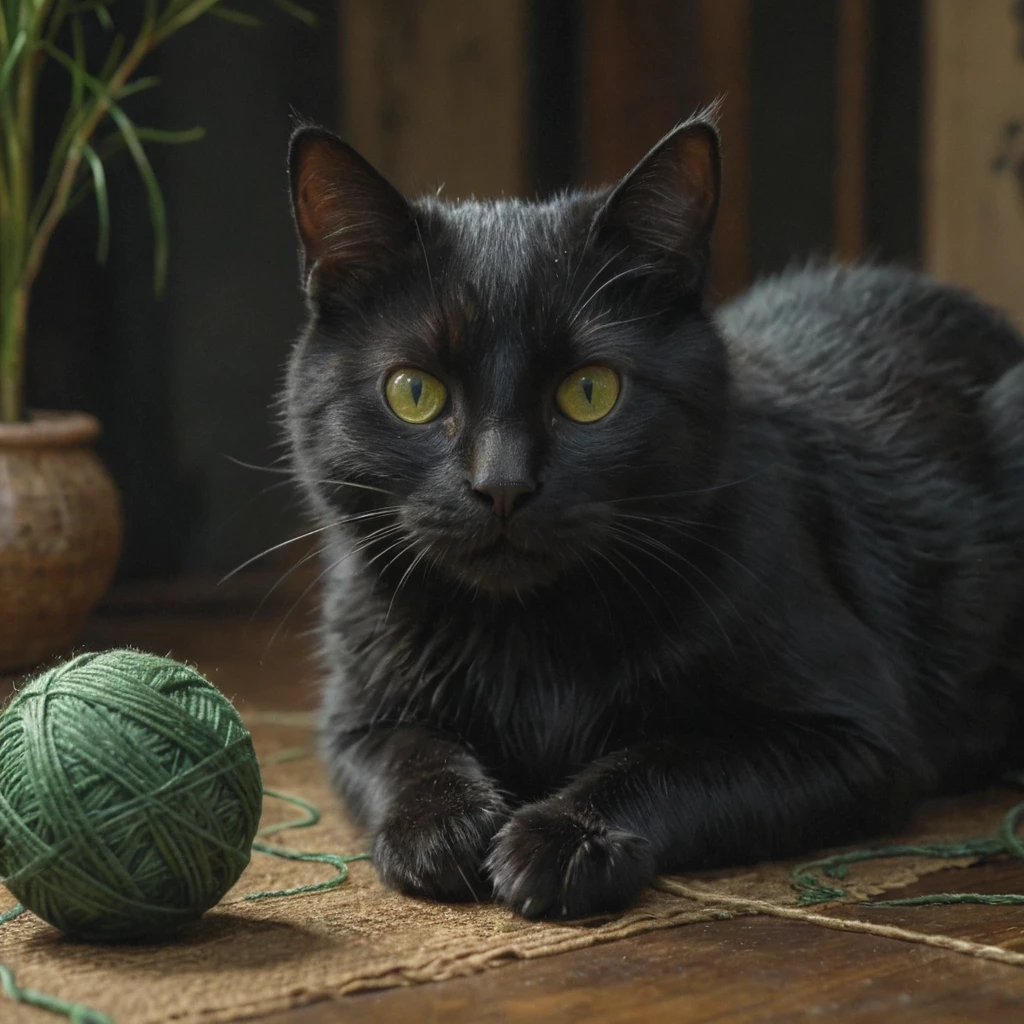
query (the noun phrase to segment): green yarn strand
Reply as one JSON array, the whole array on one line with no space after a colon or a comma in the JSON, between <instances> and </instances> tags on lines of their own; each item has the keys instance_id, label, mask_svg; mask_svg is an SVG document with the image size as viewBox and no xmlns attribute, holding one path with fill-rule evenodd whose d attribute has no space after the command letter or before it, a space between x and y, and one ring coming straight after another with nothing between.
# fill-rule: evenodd
<instances>
[{"instance_id":1,"label":"green yarn strand","mask_svg":"<svg viewBox=\"0 0 1024 1024\"><path fill-rule=\"evenodd\" d=\"M1024 845L1017 833L1024 815L1024 801L1014 807L1005 815L998 832L998 838L1008 854L1017 859L1024 860Z\"/></svg>"},{"instance_id":2,"label":"green yarn strand","mask_svg":"<svg viewBox=\"0 0 1024 1024\"><path fill-rule=\"evenodd\" d=\"M1 926L19 917L26 912L26 908L21 904L17 904L13 907L0 915L0 926Z\"/></svg>"},{"instance_id":3,"label":"green yarn strand","mask_svg":"<svg viewBox=\"0 0 1024 1024\"><path fill-rule=\"evenodd\" d=\"M894 857L914 856L945 859L980 858L1003 855L1024 861L1024 843L1018 833L1024 818L1024 801L1012 807L1003 818L996 836L958 842L877 847L835 855L801 865L793 869L790 876L792 886L797 891L799 904L810 905L844 899L848 892L841 887L823 882L822 877L840 881L847 876L849 865L862 861ZM994 905L1024 905L1024 894L943 893L864 903L871 908L890 908L934 905L971 904ZM1024 774L1013 774L1004 781L1024 788Z\"/></svg>"},{"instance_id":4,"label":"green yarn strand","mask_svg":"<svg viewBox=\"0 0 1024 1024\"><path fill-rule=\"evenodd\" d=\"M65 1016L73 1024L115 1024L109 1015L81 1004L73 1003L50 996L35 990L22 988L17 985L13 971L0 963L0 988L9 999L18 1003ZM18 904L0 916L0 927L26 913L24 905Z\"/></svg>"},{"instance_id":5,"label":"green yarn strand","mask_svg":"<svg viewBox=\"0 0 1024 1024\"><path fill-rule=\"evenodd\" d=\"M365 853L345 856L327 853L310 853L297 851L256 841L253 845L254 850L284 859L314 863L324 863L335 867L337 872L333 877L324 881L286 889L254 892L245 894L243 899L250 901L307 894L334 889L347 880L349 873L347 865L352 862L371 859L371 854Z\"/></svg>"},{"instance_id":6,"label":"green yarn strand","mask_svg":"<svg viewBox=\"0 0 1024 1024\"><path fill-rule=\"evenodd\" d=\"M996 905L1024 905L1024 894L989 894L967 893L943 893L892 900L872 902L866 905L872 907L890 908L935 905L971 904Z\"/></svg>"},{"instance_id":7,"label":"green yarn strand","mask_svg":"<svg viewBox=\"0 0 1024 1024\"><path fill-rule=\"evenodd\" d=\"M859 862L884 858L894 858L911 856L937 859L978 858L1005 852L1004 844L999 839L980 839L958 843L938 844L894 845L847 852L800 865L791 872L791 883L799 894L799 903L807 905L847 898L846 889L823 882L820 876L840 881L848 875L848 866Z\"/></svg>"},{"instance_id":8,"label":"green yarn strand","mask_svg":"<svg viewBox=\"0 0 1024 1024\"><path fill-rule=\"evenodd\" d=\"M253 849L262 853L290 860L328 864L336 868L336 874L328 880L287 889L247 893L242 899L250 901L319 892L335 888L347 880L349 872L347 865L351 862L370 859L370 854L343 855L301 852L261 842L254 842ZM305 812L304 816L260 828L258 836L266 837L286 830L316 826L322 818L320 812L315 806L299 797L272 790L264 789L264 795L292 804Z\"/></svg>"},{"instance_id":9,"label":"green yarn strand","mask_svg":"<svg viewBox=\"0 0 1024 1024\"><path fill-rule=\"evenodd\" d=\"M306 758L310 756L315 752L315 748L311 746L303 746L290 748L280 751L270 756L265 760L265 764L274 766Z\"/></svg>"},{"instance_id":10,"label":"green yarn strand","mask_svg":"<svg viewBox=\"0 0 1024 1024\"><path fill-rule=\"evenodd\" d=\"M262 827L257 834L263 838L284 831L300 828L313 827L321 821L321 813L315 806L299 797L282 793L274 790L264 789L264 795L289 803L305 812L303 817L288 820L278 823Z\"/></svg>"}]
</instances>

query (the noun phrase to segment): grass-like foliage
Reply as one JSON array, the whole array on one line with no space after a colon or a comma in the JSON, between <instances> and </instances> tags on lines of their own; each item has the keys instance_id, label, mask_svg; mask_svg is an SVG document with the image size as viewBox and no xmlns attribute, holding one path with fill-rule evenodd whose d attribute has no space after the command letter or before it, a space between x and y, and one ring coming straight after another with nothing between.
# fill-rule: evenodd
<instances>
[{"instance_id":1,"label":"grass-like foliage","mask_svg":"<svg viewBox=\"0 0 1024 1024\"><path fill-rule=\"evenodd\" d=\"M203 16L216 16L244 25L257 25L260 9L274 7L311 24L314 18L304 5L287 0L0 0L0 422L16 422L24 417L24 370L27 308L31 290L58 222L74 207L90 196L95 202L98 222L97 257L105 259L109 241L108 185L105 168L112 157L126 150L145 185L155 241L155 286L161 290L167 267L166 213L163 198L146 150L148 144L190 142L202 136L202 128L172 131L136 124L126 103L133 95L158 86L158 78L137 74L144 58L176 33ZM44 153L37 135L36 103L41 71L48 61L66 72L69 99L63 122ZM86 27L90 18L99 24L107 38L106 53L97 59L86 52Z\"/></svg>"}]
</instances>

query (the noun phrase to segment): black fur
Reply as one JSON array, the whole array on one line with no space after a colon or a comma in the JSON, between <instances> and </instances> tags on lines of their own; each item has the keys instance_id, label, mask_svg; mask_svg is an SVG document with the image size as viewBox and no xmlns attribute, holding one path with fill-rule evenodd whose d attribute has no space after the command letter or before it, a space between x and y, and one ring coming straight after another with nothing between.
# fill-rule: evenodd
<instances>
[{"instance_id":1,"label":"black fur","mask_svg":"<svg viewBox=\"0 0 1024 1024\"><path fill-rule=\"evenodd\" d=\"M303 128L292 142L292 179L311 320L292 357L285 405L295 467L324 539L324 746L334 782L374 840L374 858L384 881L405 891L450 900L494 895L527 916L578 916L625 907L657 872L778 857L894 828L922 796L989 779L1016 749L1024 675L1024 345L1005 320L967 295L900 269L822 267L769 279L713 315L703 306L708 242L719 192L714 128L700 119L677 128L614 190L564 195L543 203L406 201L349 148L328 133ZM623 381L617 407L603 420L583 426L560 415L552 397L564 375L587 362L612 366ZM389 372L412 364L446 383L450 404L434 423L412 427L391 414L382 393ZM504 519L469 485L480 473L534 487Z\"/></svg>"}]
</instances>

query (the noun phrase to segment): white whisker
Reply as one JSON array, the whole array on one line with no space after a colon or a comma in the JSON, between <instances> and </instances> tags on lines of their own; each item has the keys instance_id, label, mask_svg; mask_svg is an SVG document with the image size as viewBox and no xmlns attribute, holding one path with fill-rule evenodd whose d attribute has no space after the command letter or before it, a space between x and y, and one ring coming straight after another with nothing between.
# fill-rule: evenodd
<instances>
[{"instance_id":1,"label":"white whisker","mask_svg":"<svg viewBox=\"0 0 1024 1024\"><path fill-rule=\"evenodd\" d=\"M265 655L287 621L298 606L314 587L327 575L332 572L348 558L358 553L368 547L377 540L384 538L377 537L375 532L370 538L357 545L326 566L302 592L283 617L269 640L264 650ZM385 553L403 542L399 541L380 554ZM366 564L371 564L379 555Z\"/></svg>"},{"instance_id":2,"label":"white whisker","mask_svg":"<svg viewBox=\"0 0 1024 1024\"><path fill-rule=\"evenodd\" d=\"M610 278L597 288L583 304L579 308L570 320L570 326L574 324L590 304L607 288L619 280L631 274L636 274L651 271L657 268L652 264L644 264L639 266L629 267Z\"/></svg>"},{"instance_id":3,"label":"white whisker","mask_svg":"<svg viewBox=\"0 0 1024 1024\"><path fill-rule=\"evenodd\" d=\"M629 502L666 500L674 498L699 495L740 485L763 475L775 467L769 466L738 480L728 481L702 488L658 494L645 494L629 496L622 498L608 500L605 504L610 505L623 504Z\"/></svg>"},{"instance_id":4,"label":"white whisker","mask_svg":"<svg viewBox=\"0 0 1024 1024\"><path fill-rule=\"evenodd\" d=\"M691 562L677 552L660 542L639 533L626 534L618 531L625 529L612 527L613 534L617 534L619 541L642 553L651 554L650 548L630 540L630 536L647 542L649 546L655 544L669 554L674 555L704 578L721 593L732 609L738 620L742 621L733 603L710 578ZM662 561L663 567L671 572L686 584L701 601L717 625L737 662L739 658L728 632L709 602L696 585L681 572L672 566Z\"/></svg>"},{"instance_id":5,"label":"white whisker","mask_svg":"<svg viewBox=\"0 0 1024 1024\"><path fill-rule=\"evenodd\" d=\"M589 548L590 553L600 558L608 564L630 588L644 605L647 609L651 617L652 623L657 618L653 609L644 597L642 593L636 586L611 559L608 554L595 546ZM635 569L636 567L631 565L627 559L627 564Z\"/></svg>"},{"instance_id":6,"label":"white whisker","mask_svg":"<svg viewBox=\"0 0 1024 1024\"><path fill-rule=\"evenodd\" d=\"M426 550L421 550L412 561L401 578L393 594L385 616L383 625L386 626L396 599L404 584L416 567L426 555Z\"/></svg>"},{"instance_id":7,"label":"white whisker","mask_svg":"<svg viewBox=\"0 0 1024 1024\"><path fill-rule=\"evenodd\" d=\"M327 486L336 486L364 490L382 494L393 498L393 493L382 488L352 481L330 479L314 478L309 482ZM264 466L243 461L231 455L223 454L224 458L238 466L256 471L286 476L291 480L295 480L297 475L294 470L269 466ZM283 461L287 459L287 455L274 461Z\"/></svg>"},{"instance_id":8,"label":"white whisker","mask_svg":"<svg viewBox=\"0 0 1024 1024\"><path fill-rule=\"evenodd\" d=\"M302 565L321 554L321 549L314 549L295 562L269 589L258 604L251 617L250 622L254 620L266 602L283 582L287 579ZM373 531L355 548L349 553L355 553L375 542L402 530L402 526L398 524L391 524Z\"/></svg>"},{"instance_id":9,"label":"white whisker","mask_svg":"<svg viewBox=\"0 0 1024 1024\"><path fill-rule=\"evenodd\" d=\"M268 548L253 556L226 574L217 584L221 585L258 560L282 548L317 535L336 527L363 520L382 517L386 515L392 515L400 510L399 506L391 506L385 508L342 518L281 542Z\"/></svg>"},{"instance_id":10,"label":"white whisker","mask_svg":"<svg viewBox=\"0 0 1024 1024\"><path fill-rule=\"evenodd\" d=\"M596 282L609 266L626 252L626 248L624 246L611 256L593 275L586 285L581 291L581 303L585 302L589 292ZM575 322L580 308L578 306L570 320L570 324ZM574 282L576 271L574 270L572 281Z\"/></svg>"}]
</instances>

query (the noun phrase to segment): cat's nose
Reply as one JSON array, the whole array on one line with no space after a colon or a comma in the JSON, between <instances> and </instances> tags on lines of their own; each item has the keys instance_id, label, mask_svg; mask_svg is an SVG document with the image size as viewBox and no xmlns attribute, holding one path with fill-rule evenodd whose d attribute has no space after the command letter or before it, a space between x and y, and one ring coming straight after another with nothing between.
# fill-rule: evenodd
<instances>
[{"instance_id":1,"label":"cat's nose","mask_svg":"<svg viewBox=\"0 0 1024 1024\"><path fill-rule=\"evenodd\" d=\"M536 484L530 481L498 482L483 481L479 483L474 482L473 489L484 498L492 502L495 514L502 518L508 518L530 493L536 489Z\"/></svg>"}]
</instances>

